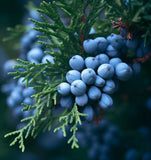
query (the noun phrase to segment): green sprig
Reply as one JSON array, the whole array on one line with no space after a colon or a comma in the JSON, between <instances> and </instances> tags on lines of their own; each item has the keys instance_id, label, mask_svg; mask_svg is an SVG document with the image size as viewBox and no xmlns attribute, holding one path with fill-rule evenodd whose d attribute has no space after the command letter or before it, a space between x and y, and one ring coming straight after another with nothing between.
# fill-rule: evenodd
<instances>
[{"instance_id":1,"label":"green sprig","mask_svg":"<svg viewBox=\"0 0 151 160\"><path fill-rule=\"evenodd\" d=\"M78 129L77 125L79 124L81 125L82 123L80 117L81 116L87 116L87 114L80 113L78 110L78 108L76 104L77 103L75 103L71 111L65 115L60 117L59 120L59 121L61 124L59 127L55 128L54 132L58 131L58 130L62 129L62 131L65 138L66 136L66 128L69 124L73 124L73 125L70 130L71 133L72 131L72 135L71 137L68 141L68 143L71 143L72 141L72 149L75 148L79 148L79 145L77 144L78 140L76 137L76 132Z\"/></svg>"}]
</instances>

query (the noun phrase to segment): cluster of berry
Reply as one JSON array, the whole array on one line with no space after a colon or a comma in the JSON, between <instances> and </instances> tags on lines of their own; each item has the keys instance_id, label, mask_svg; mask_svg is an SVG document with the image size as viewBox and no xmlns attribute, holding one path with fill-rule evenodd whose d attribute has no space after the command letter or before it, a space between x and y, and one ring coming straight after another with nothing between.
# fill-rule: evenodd
<instances>
[{"instance_id":1,"label":"cluster of berry","mask_svg":"<svg viewBox=\"0 0 151 160\"><path fill-rule=\"evenodd\" d=\"M76 55L72 57L69 61L69 64L72 69L73 70L68 71L66 75L66 78L67 82L62 82L58 87L58 91L62 96L60 100L60 105L63 107L69 108L73 106L74 102L75 101L78 106L83 107L84 107L84 113L91 110L92 113L89 115L93 115L93 110L90 106L94 104L99 104L99 106L103 109L105 109L111 107L113 103L113 101L109 94L113 94L117 89L118 85L118 80L125 81L126 81L131 77L132 73L133 72L131 67L125 63L119 58L113 58L109 59L109 57L105 54L101 53L94 57L88 57L84 60L80 55ZM93 118L93 116L89 116L92 117L87 119L89 119Z\"/></svg>"},{"instance_id":2,"label":"cluster of berry","mask_svg":"<svg viewBox=\"0 0 151 160\"><path fill-rule=\"evenodd\" d=\"M125 160L139 160L139 158L140 156L142 160L151 160L151 152L150 148L151 142L151 131L149 127L145 126L140 126L142 127L139 127L137 131L138 131L139 135L140 135L139 142L137 142L137 147L135 147L129 144L129 146L127 143L127 148L128 148L125 152ZM139 149L140 148L142 148L143 152L142 150L142 154ZM129 141L128 139L127 141Z\"/></svg>"},{"instance_id":3,"label":"cluster of berry","mask_svg":"<svg viewBox=\"0 0 151 160\"><path fill-rule=\"evenodd\" d=\"M116 126L112 124L107 120L106 119L102 119L98 126L92 123L84 123L77 133L77 138L78 136L80 146L83 148L87 148L87 153L86 153L89 158L88 159L92 160L96 159L101 160L113 160L117 158L117 152L121 144L121 140L122 138L121 134Z\"/></svg>"},{"instance_id":4,"label":"cluster of berry","mask_svg":"<svg viewBox=\"0 0 151 160\"><path fill-rule=\"evenodd\" d=\"M2 87L2 92L7 94L7 104L10 109L11 113L15 120L19 120L26 117L30 116L34 114L34 110L33 112L29 111L26 111L22 112L23 107L20 103L24 103L28 105L33 105L34 101L34 99L30 97L35 93L35 89L34 91L33 87L26 87L26 81L23 82L24 77L22 77L17 80L12 78L12 76L8 75L9 72L13 72L18 70L13 68L13 67L18 64L19 64L16 60L12 59L8 59L4 64L3 68L3 72L5 76L6 81L4 85ZM28 31L22 36L20 41L21 45L21 48L19 58L23 60L25 60L31 63L35 63L37 64L42 63L46 63L49 61L50 63L54 63L53 56L46 54L44 54L44 50L45 50L44 46L40 45L37 41L37 35L40 33L32 29L33 25L32 21L25 26L28 28Z\"/></svg>"}]
</instances>

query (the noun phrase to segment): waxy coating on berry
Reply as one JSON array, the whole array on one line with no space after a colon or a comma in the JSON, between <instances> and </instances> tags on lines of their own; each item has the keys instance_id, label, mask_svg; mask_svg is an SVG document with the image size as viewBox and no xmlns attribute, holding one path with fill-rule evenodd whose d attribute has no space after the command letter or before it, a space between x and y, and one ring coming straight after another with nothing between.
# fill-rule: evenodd
<instances>
[{"instance_id":1,"label":"waxy coating on berry","mask_svg":"<svg viewBox=\"0 0 151 160\"><path fill-rule=\"evenodd\" d=\"M99 104L102 109L106 109L112 106L113 105L113 101L111 97L107 94L103 93L99 102Z\"/></svg>"},{"instance_id":2,"label":"waxy coating on berry","mask_svg":"<svg viewBox=\"0 0 151 160\"><path fill-rule=\"evenodd\" d=\"M75 70L81 71L84 67L84 60L80 55L76 55L74 56L69 60L69 64L72 69Z\"/></svg>"},{"instance_id":3,"label":"waxy coating on berry","mask_svg":"<svg viewBox=\"0 0 151 160\"><path fill-rule=\"evenodd\" d=\"M72 82L71 86L71 90L72 94L76 96L80 96L84 94L86 91L87 87L85 83L81 80L76 80Z\"/></svg>"},{"instance_id":4,"label":"waxy coating on berry","mask_svg":"<svg viewBox=\"0 0 151 160\"><path fill-rule=\"evenodd\" d=\"M66 77L67 82L71 83L70 84L74 81L76 80L80 80L81 79L81 75L79 71L75 70L71 70L67 72Z\"/></svg>"},{"instance_id":5,"label":"waxy coating on berry","mask_svg":"<svg viewBox=\"0 0 151 160\"><path fill-rule=\"evenodd\" d=\"M71 86L67 83L65 82L61 82L63 83L59 84L58 88L58 92L62 95L65 96L69 95L71 90Z\"/></svg>"},{"instance_id":6,"label":"waxy coating on berry","mask_svg":"<svg viewBox=\"0 0 151 160\"><path fill-rule=\"evenodd\" d=\"M83 94L82 96L76 96L75 99L76 104L83 107L84 106L88 103L88 98L87 94Z\"/></svg>"},{"instance_id":7,"label":"waxy coating on berry","mask_svg":"<svg viewBox=\"0 0 151 160\"><path fill-rule=\"evenodd\" d=\"M100 65L97 71L98 75L104 79L109 79L113 77L114 73L114 69L112 65L108 64L103 64L101 65Z\"/></svg>"},{"instance_id":8,"label":"waxy coating on berry","mask_svg":"<svg viewBox=\"0 0 151 160\"><path fill-rule=\"evenodd\" d=\"M88 69L84 69L81 73L81 78L85 83L89 85L94 84L96 78L96 74L94 70L90 68L86 68Z\"/></svg>"},{"instance_id":9,"label":"waxy coating on berry","mask_svg":"<svg viewBox=\"0 0 151 160\"><path fill-rule=\"evenodd\" d=\"M101 91L98 87L94 86L91 86L88 91L88 97L92 100L96 100L100 99L101 95Z\"/></svg>"}]
</instances>

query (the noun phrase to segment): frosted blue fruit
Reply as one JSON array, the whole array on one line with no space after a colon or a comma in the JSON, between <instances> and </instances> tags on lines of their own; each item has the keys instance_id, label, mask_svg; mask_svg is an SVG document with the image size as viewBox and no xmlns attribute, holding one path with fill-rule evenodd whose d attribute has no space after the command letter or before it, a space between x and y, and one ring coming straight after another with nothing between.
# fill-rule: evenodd
<instances>
[{"instance_id":1,"label":"frosted blue fruit","mask_svg":"<svg viewBox=\"0 0 151 160\"><path fill-rule=\"evenodd\" d=\"M122 36L123 37L127 36L127 31L123 28L121 28Z\"/></svg>"},{"instance_id":2,"label":"frosted blue fruit","mask_svg":"<svg viewBox=\"0 0 151 160\"><path fill-rule=\"evenodd\" d=\"M23 118L29 117L32 116L32 112L29 110L22 112L23 116Z\"/></svg>"},{"instance_id":3,"label":"frosted blue fruit","mask_svg":"<svg viewBox=\"0 0 151 160\"><path fill-rule=\"evenodd\" d=\"M96 78L96 74L94 70L90 68L86 68L88 69L84 69L81 73L81 77L82 81L89 85L94 84Z\"/></svg>"},{"instance_id":4,"label":"frosted blue fruit","mask_svg":"<svg viewBox=\"0 0 151 160\"><path fill-rule=\"evenodd\" d=\"M131 49L131 50L135 51L135 50L137 47L139 43L139 40L137 39L128 40L130 39L126 40L126 44L127 48Z\"/></svg>"},{"instance_id":5,"label":"frosted blue fruit","mask_svg":"<svg viewBox=\"0 0 151 160\"><path fill-rule=\"evenodd\" d=\"M142 47L139 46L136 50L136 57L138 58L142 58L144 56Z\"/></svg>"},{"instance_id":6,"label":"frosted blue fruit","mask_svg":"<svg viewBox=\"0 0 151 160\"><path fill-rule=\"evenodd\" d=\"M102 109L106 109L110 108L113 104L113 100L112 99L108 94L102 93L101 100L100 98L99 104Z\"/></svg>"},{"instance_id":7,"label":"frosted blue fruit","mask_svg":"<svg viewBox=\"0 0 151 160\"><path fill-rule=\"evenodd\" d=\"M138 157L138 151L137 150L132 148L133 149L128 149L130 150L126 151L125 156L125 160L139 160Z\"/></svg>"},{"instance_id":8,"label":"frosted blue fruit","mask_svg":"<svg viewBox=\"0 0 151 160\"><path fill-rule=\"evenodd\" d=\"M78 33L76 32L75 31L74 35L77 39L78 36Z\"/></svg>"},{"instance_id":9,"label":"frosted blue fruit","mask_svg":"<svg viewBox=\"0 0 151 160\"><path fill-rule=\"evenodd\" d=\"M40 62L34 59L30 59L30 63L40 64L38 63Z\"/></svg>"},{"instance_id":10,"label":"frosted blue fruit","mask_svg":"<svg viewBox=\"0 0 151 160\"><path fill-rule=\"evenodd\" d=\"M71 90L72 94L76 96L80 96L84 94L85 94L87 87L85 83L81 80L76 80L72 82L71 86Z\"/></svg>"},{"instance_id":11,"label":"frosted blue fruit","mask_svg":"<svg viewBox=\"0 0 151 160\"><path fill-rule=\"evenodd\" d=\"M119 56L119 54L118 50L115 49L112 45L108 45L107 50L106 48L106 53L111 57L115 57Z\"/></svg>"},{"instance_id":12,"label":"frosted blue fruit","mask_svg":"<svg viewBox=\"0 0 151 160\"><path fill-rule=\"evenodd\" d=\"M132 67L134 75L135 74L139 74L141 70L141 64L137 62L135 63L134 63Z\"/></svg>"},{"instance_id":13,"label":"frosted blue fruit","mask_svg":"<svg viewBox=\"0 0 151 160\"><path fill-rule=\"evenodd\" d=\"M4 64L3 69L5 74L8 74L10 72L16 71L15 70L13 67L19 63L15 60L11 59L12 60L7 60Z\"/></svg>"},{"instance_id":14,"label":"frosted blue fruit","mask_svg":"<svg viewBox=\"0 0 151 160\"><path fill-rule=\"evenodd\" d=\"M70 84L74 81L76 80L80 80L81 79L81 75L79 71L75 70L71 70L67 72L66 77L67 82L71 83Z\"/></svg>"},{"instance_id":15,"label":"frosted blue fruit","mask_svg":"<svg viewBox=\"0 0 151 160\"><path fill-rule=\"evenodd\" d=\"M95 32L95 30L92 26L89 33L90 34L94 34Z\"/></svg>"},{"instance_id":16,"label":"frosted blue fruit","mask_svg":"<svg viewBox=\"0 0 151 160\"><path fill-rule=\"evenodd\" d=\"M113 94L115 92L116 86L114 81L112 80L106 80L105 86L102 88L102 91L108 94Z\"/></svg>"},{"instance_id":17,"label":"frosted blue fruit","mask_svg":"<svg viewBox=\"0 0 151 160\"><path fill-rule=\"evenodd\" d=\"M50 55L45 55L42 59L42 63L47 63L48 60L51 64L54 64L54 57Z\"/></svg>"},{"instance_id":18,"label":"frosted blue fruit","mask_svg":"<svg viewBox=\"0 0 151 160\"><path fill-rule=\"evenodd\" d=\"M35 61L36 62L40 62L42 59L44 53L43 52L39 47L34 47L36 48L32 48L27 54L27 60L32 63Z\"/></svg>"},{"instance_id":19,"label":"frosted blue fruit","mask_svg":"<svg viewBox=\"0 0 151 160\"><path fill-rule=\"evenodd\" d=\"M16 88L16 89L12 91L10 95L16 104L22 103L21 102L23 99L23 97L19 89Z\"/></svg>"},{"instance_id":20,"label":"frosted blue fruit","mask_svg":"<svg viewBox=\"0 0 151 160\"><path fill-rule=\"evenodd\" d=\"M145 43L147 44L144 44L144 40L142 41L140 46L142 50L143 54L143 56L144 56L149 53L151 52L151 48L150 43L151 43L151 39L150 39Z\"/></svg>"},{"instance_id":21,"label":"frosted blue fruit","mask_svg":"<svg viewBox=\"0 0 151 160\"><path fill-rule=\"evenodd\" d=\"M6 100L8 107L12 108L17 106L15 105L17 105L12 96L9 96L9 98L8 96Z\"/></svg>"},{"instance_id":22,"label":"frosted blue fruit","mask_svg":"<svg viewBox=\"0 0 151 160\"><path fill-rule=\"evenodd\" d=\"M100 52L104 52L106 49L108 45L108 41L103 37L98 37L93 40L97 43L97 51Z\"/></svg>"},{"instance_id":23,"label":"frosted blue fruit","mask_svg":"<svg viewBox=\"0 0 151 160\"><path fill-rule=\"evenodd\" d=\"M88 40L84 40L83 45L84 51L88 54L92 54L96 52L97 48L97 44L95 40L89 39Z\"/></svg>"},{"instance_id":24,"label":"frosted blue fruit","mask_svg":"<svg viewBox=\"0 0 151 160\"><path fill-rule=\"evenodd\" d=\"M112 39L117 35L113 33L107 37L107 41L110 43L112 42Z\"/></svg>"},{"instance_id":25,"label":"frosted blue fruit","mask_svg":"<svg viewBox=\"0 0 151 160\"><path fill-rule=\"evenodd\" d=\"M151 160L151 153L149 152L147 152L142 156L142 160Z\"/></svg>"},{"instance_id":26,"label":"frosted blue fruit","mask_svg":"<svg viewBox=\"0 0 151 160\"><path fill-rule=\"evenodd\" d=\"M27 97L23 100L23 104L24 103L28 105L33 105L34 103L33 99L31 97Z\"/></svg>"},{"instance_id":27,"label":"frosted blue fruit","mask_svg":"<svg viewBox=\"0 0 151 160\"><path fill-rule=\"evenodd\" d=\"M98 87L94 86L91 86L88 91L88 97L92 100L96 100L100 99L101 95L101 91Z\"/></svg>"},{"instance_id":28,"label":"frosted blue fruit","mask_svg":"<svg viewBox=\"0 0 151 160\"><path fill-rule=\"evenodd\" d=\"M83 107L84 106L88 103L88 98L87 94L85 94L81 96L76 96L75 100L76 104Z\"/></svg>"},{"instance_id":29,"label":"frosted blue fruit","mask_svg":"<svg viewBox=\"0 0 151 160\"><path fill-rule=\"evenodd\" d=\"M60 102L61 107L68 108L69 108L73 107L74 103L73 97L70 95L66 96L61 97Z\"/></svg>"},{"instance_id":30,"label":"frosted blue fruit","mask_svg":"<svg viewBox=\"0 0 151 160\"><path fill-rule=\"evenodd\" d=\"M89 105L88 105L84 108L83 113L87 114L87 116L85 116L85 119L88 121L92 121L94 116L94 112L92 107Z\"/></svg>"},{"instance_id":31,"label":"frosted blue fruit","mask_svg":"<svg viewBox=\"0 0 151 160\"><path fill-rule=\"evenodd\" d=\"M99 76L97 74L96 77L94 85L98 87L103 87L105 84L105 80Z\"/></svg>"},{"instance_id":32,"label":"frosted blue fruit","mask_svg":"<svg viewBox=\"0 0 151 160\"><path fill-rule=\"evenodd\" d=\"M63 83L59 84L58 89L57 89L60 94L64 96L65 96L69 95L71 90L71 86L67 83L65 82L61 82Z\"/></svg>"},{"instance_id":33,"label":"frosted blue fruit","mask_svg":"<svg viewBox=\"0 0 151 160\"><path fill-rule=\"evenodd\" d=\"M26 79L24 82L23 79L24 81L24 77L20 77L17 82L18 85L24 87L25 87L26 83Z\"/></svg>"},{"instance_id":34,"label":"frosted blue fruit","mask_svg":"<svg viewBox=\"0 0 151 160\"><path fill-rule=\"evenodd\" d=\"M104 143L108 145L117 146L118 146L120 141L117 135L112 133L108 131L104 133L106 134L103 135L103 139L102 137Z\"/></svg>"},{"instance_id":35,"label":"frosted blue fruit","mask_svg":"<svg viewBox=\"0 0 151 160\"><path fill-rule=\"evenodd\" d=\"M99 65L106 63L109 63L109 57L105 54L100 54L96 56L97 61L98 59Z\"/></svg>"},{"instance_id":36,"label":"frosted blue fruit","mask_svg":"<svg viewBox=\"0 0 151 160\"><path fill-rule=\"evenodd\" d=\"M39 20L40 20L41 17L39 13L36 9L33 8L29 10L29 15L32 19Z\"/></svg>"},{"instance_id":37,"label":"frosted blue fruit","mask_svg":"<svg viewBox=\"0 0 151 160\"><path fill-rule=\"evenodd\" d=\"M96 69L98 69L96 68L100 65L99 64L98 60L94 57L87 57L85 60L85 65L87 68L91 68L95 70Z\"/></svg>"},{"instance_id":38,"label":"frosted blue fruit","mask_svg":"<svg viewBox=\"0 0 151 160\"><path fill-rule=\"evenodd\" d=\"M21 110L24 108L22 106L18 106L14 108L13 107L12 114L14 117L15 118L20 118L18 117L22 116L23 112Z\"/></svg>"},{"instance_id":39,"label":"frosted blue fruit","mask_svg":"<svg viewBox=\"0 0 151 160\"><path fill-rule=\"evenodd\" d=\"M104 79L109 79L113 77L114 73L114 67L112 65L108 64L103 64L101 65L100 65L97 71L98 75Z\"/></svg>"},{"instance_id":40,"label":"frosted blue fruit","mask_svg":"<svg viewBox=\"0 0 151 160\"><path fill-rule=\"evenodd\" d=\"M117 64L121 63L123 61L119 58L112 58L111 60L110 58L109 64L110 64L115 68Z\"/></svg>"},{"instance_id":41,"label":"frosted blue fruit","mask_svg":"<svg viewBox=\"0 0 151 160\"><path fill-rule=\"evenodd\" d=\"M23 95L23 97L29 97L34 94L35 90L34 91L33 87L26 87L28 88L24 88L22 93Z\"/></svg>"},{"instance_id":42,"label":"frosted blue fruit","mask_svg":"<svg viewBox=\"0 0 151 160\"><path fill-rule=\"evenodd\" d=\"M110 43L114 48L118 50L124 45L124 41L123 37L119 35L115 35L112 39L112 41Z\"/></svg>"},{"instance_id":43,"label":"frosted blue fruit","mask_svg":"<svg viewBox=\"0 0 151 160\"><path fill-rule=\"evenodd\" d=\"M151 110L151 98L148 98L146 102L146 105L147 109Z\"/></svg>"},{"instance_id":44,"label":"frosted blue fruit","mask_svg":"<svg viewBox=\"0 0 151 160\"><path fill-rule=\"evenodd\" d=\"M126 0L125 5L130 5L128 4L134 0ZM133 5L131 3L131 8L133 8ZM129 3L129 1L130 1L130 2Z\"/></svg>"},{"instance_id":45,"label":"frosted blue fruit","mask_svg":"<svg viewBox=\"0 0 151 160\"><path fill-rule=\"evenodd\" d=\"M6 84L2 85L1 90L3 93L10 94L8 93L12 92L12 90L14 90L16 86L14 83L15 82L9 82L9 84Z\"/></svg>"},{"instance_id":46,"label":"frosted blue fruit","mask_svg":"<svg viewBox=\"0 0 151 160\"><path fill-rule=\"evenodd\" d=\"M80 55L76 55L74 56L69 60L69 64L72 69L80 71L84 68L84 60Z\"/></svg>"},{"instance_id":47,"label":"frosted blue fruit","mask_svg":"<svg viewBox=\"0 0 151 160\"><path fill-rule=\"evenodd\" d=\"M133 72L132 71L131 67L129 66L125 63L120 63L116 66L115 70L115 74L116 74L118 79L124 81L128 81L126 80L130 79L130 77L131 77Z\"/></svg>"}]
</instances>

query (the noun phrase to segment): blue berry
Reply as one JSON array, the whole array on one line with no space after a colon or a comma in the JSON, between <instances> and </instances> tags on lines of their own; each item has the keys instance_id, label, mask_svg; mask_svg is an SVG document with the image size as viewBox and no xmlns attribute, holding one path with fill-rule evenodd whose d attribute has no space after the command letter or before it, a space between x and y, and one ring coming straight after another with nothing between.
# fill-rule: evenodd
<instances>
[{"instance_id":1,"label":"blue berry","mask_svg":"<svg viewBox=\"0 0 151 160\"><path fill-rule=\"evenodd\" d=\"M83 94L82 96L76 96L75 100L76 104L83 107L84 106L88 103L88 98L87 94Z\"/></svg>"},{"instance_id":2,"label":"blue berry","mask_svg":"<svg viewBox=\"0 0 151 160\"><path fill-rule=\"evenodd\" d=\"M92 100L96 100L100 99L101 95L101 90L95 86L91 86L88 91L88 97Z\"/></svg>"},{"instance_id":3,"label":"blue berry","mask_svg":"<svg viewBox=\"0 0 151 160\"><path fill-rule=\"evenodd\" d=\"M69 64L72 69L80 71L84 68L84 60L81 56L77 55L73 56L69 61Z\"/></svg>"},{"instance_id":4,"label":"blue berry","mask_svg":"<svg viewBox=\"0 0 151 160\"><path fill-rule=\"evenodd\" d=\"M115 91L115 86L116 88L114 81L112 80L107 80L105 85L102 89L102 91L108 94L113 94Z\"/></svg>"},{"instance_id":5,"label":"blue berry","mask_svg":"<svg viewBox=\"0 0 151 160\"><path fill-rule=\"evenodd\" d=\"M42 59L42 63L47 63L48 60L51 64L54 64L54 57L50 55L45 55Z\"/></svg>"},{"instance_id":6,"label":"blue berry","mask_svg":"<svg viewBox=\"0 0 151 160\"><path fill-rule=\"evenodd\" d=\"M68 108L69 108L73 107L74 101L72 96L70 95L66 96L61 97L60 102L61 107Z\"/></svg>"},{"instance_id":7,"label":"blue berry","mask_svg":"<svg viewBox=\"0 0 151 160\"><path fill-rule=\"evenodd\" d=\"M101 65L100 65L97 71L98 75L104 79L109 79L113 77L114 73L114 69L112 65L108 64L103 64Z\"/></svg>"},{"instance_id":8,"label":"blue berry","mask_svg":"<svg viewBox=\"0 0 151 160\"><path fill-rule=\"evenodd\" d=\"M102 96L99 102L99 104L102 109L106 109L110 108L113 104L113 100L112 99L108 94L102 93Z\"/></svg>"},{"instance_id":9,"label":"blue berry","mask_svg":"<svg viewBox=\"0 0 151 160\"><path fill-rule=\"evenodd\" d=\"M117 34L113 34L113 33L107 37L107 40L110 44L112 41L112 40L116 35Z\"/></svg>"},{"instance_id":10,"label":"blue berry","mask_svg":"<svg viewBox=\"0 0 151 160\"><path fill-rule=\"evenodd\" d=\"M25 87L26 84L26 80L24 80L24 77L21 77L18 79L17 83L19 86ZM24 80L24 81L23 80Z\"/></svg>"},{"instance_id":11,"label":"blue berry","mask_svg":"<svg viewBox=\"0 0 151 160\"><path fill-rule=\"evenodd\" d=\"M103 37L98 37L93 40L96 42L97 46L97 51L100 52L104 52L106 49L108 45L108 41Z\"/></svg>"},{"instance_id":12,"label":"blue berry","mask_svg":"<svg viewBox=\"0 0 151 160\"><path fill-rule=\"evenodd\" d=\"M61 82L63 83L59 84L58 88L58 92L62 95L65 96L69 95L71 90L71 86L67 83L65 82Z\"/></svg>"},{"instance_id":13,"label":"blue berry","mask_svg":"<svg viewBox=\"0 0 151 160\"><path fill-rule=\"evenodd\" d=\"M131 50L135 51L139 43L139 40L137 39L128 40L130 39L126 40L126 44L127 48L131 49Z\"/></svg>"},{"instance_id":14,"label":"blue berry","mask_svg":"<svg viewBox=\"0 0 151 160\"><path fill-rule=\"evenodd\" d=\"M15 71L13 67L19 63L15 60L11 59L12 60L7 60L4 64L3 69L5 74L9 74L7 73L11 72Z\"/></svg>"},{"instance_id":15,"label":"blue berry","mask_svg":"<svg viewBox=\"0 0 151 160\"><path fill-rule=\"evenodd\" d=\"M39 47L34 47L36 48L32 48L27 54L27 59L28 61L33 63L34 62L40 62L42 59L44 53L43 52Z\"/></svg>"},{"instance_id":16,"label":"blue berry","mask_svg":"<svg viewBox=\"0 0 151 160\"><path fill-rule=\"evenodd\" d=\"M138 151L135 149L129 149L125 154L125 160L138 160Z\"/></svg>"},{"instance_id":17,"label":"blue berry","mask_svg":"<svg viewBox=\"0 0 151 160\"><path fill-rule=\"evenodd\" d=\"M29 97L34 94L35 90L34 91L33 87L26 87L28 88L24 88L22 93L23 95L23 97Z\"/></svg>"},{"instance_id":18,"label":"blue berry","mask_svg":"<svg viewBox=\"0 0 151 160\"><path fill-rule=\"evenodd\" d=\"M81 73L81 78L83 81L84 82L89 85L94 84L96 78L96 74L94 70L90 68L86 68L88 69L84 69Z\"/></svg>"},{"instance_id":19,"label":"blue berry","mask_svg":"<svg viewBox=\"0 0 151 160\"><path fill-rule=\"evenodd\" d=\"M118 79L123 81L127 81L132 75L132 70L130 66L129 66L125 63L120 63L116 66L115 71L116 74Z\"/></svg>"},{"instance_id":20,"label":"blue berry","mask_svg":"<svg viewBox=\"0 0 151 160\"><path fill-rule=\"evenodd\" d=\"M98 69L96 68L100 65L99 64L98 60L94 57L87 57L85 60L85 65L87 68L91 68L95 70L96 69Z\"/></svg>"},{"instance_id":21,"label":"blue berry","mask_svg":"<svg viewBox=\"0 0 151 160\"><path fill-rule=\"evenodd\" d=\"M135 63L134 63L132 67L134 75L135 74L139 74L141 70L141 64L137 62Z\"/></svg>"},{"instance_id":22,"label":"blue berry","mask_svg":"<svg viewBox=\"0 0 151 160\"><path fill-rule=\"evenodd\" d=\"M151 39L149 39L145 45L144 43L144 39L142 42L140 46L142 50L143 54L143 56L144 56L149 53L151 52L151 48L150 43L151 43Z\"/></svg>"},{"instance_id":23,"label":"blue berry","mask_svg":"<svg viewBox=\"0 0 151 160\"><path fill-rule=\"evenodd\" d=\"M17 104L21 103L21 102L23 99L23 97L19 89L15 88L16 89L12 91L10 95L14 101L16 105Z\"/></svg>"},{"instance_id":24,"label":"blue berry","mask_svg":"<svg viewBox=\"0 0 151 160\"><path fill-rule=\"evenodd\" d=\"M87 87L85 83L81 80L76 80L72 82L71 86L71 90L72 94L76 96L80 96L84 94L85 94Z\"/></svg>"},{"instance_id":25,"label":"blue berry","mask_svg":"<svg viewBox=\"0 0 151 160\"><path fill-rule=\"evenodd\" d=\"M85 40L83 43L83 47L85 52L88 54L92 54L96 52L97 48L97 44L95 40L89 39L90 40Z\"/></svg>"},{"instance_id":26,"label":"blue berry","mask_svg":"<svg viewBox=\"0 0 151 160\"><path fill-rule=\"evenodd\" d=\"M28 105L33 105L34 103L33 99L31 97L27 97L23 100L23 104L24 103Z\"/></svg>"},{"instance_id":27,"label":"blue berry","mask_svg":"<svg viewBox=\"0 0 151 160\"><path fill-rule=\"evenodd\" d=\"M122 36L123 37L127 36L127 30L126 30L123 28L121 28Z\"/></svg>"},{"instance_id":28,"label":"blue berry","mask_svg":"<svg viewBox=\"0 0 151 160\"><path fill-rule=\"evenodd\" d=\"M112 39L112 41L110 43L114 48L118 50L124 45L124 41L123 37L119 35L115 35Z\"/></svg>"},{"instance_id":29,"label":"blue berry","mask_svg":"<svg viewBox=\"0 0 151 160\"><path fill-rule=\"evenodd\" d=\"M117 64L122 62L123 61L119 58L112 58L111 60L110 58L109 64L110 64L115 68Z\"/></svg>"},{"instance_id":30,"label":"blue berry","mask_svg":"<svg viewBox=\"0 0 151 160\"><path fill-rule=\"evenodd\" d=\"M99 76L97 75L96 74L95 84L94 82L95 86L99 87L103 87L105 84L105 80Z\"/></svg>"},{"instance_id":31,"label":"blue berry","mask_svg":"<svg viewBox=\"0 0 151 160\"><path fill-rule=\"evenodd\" d=\"M94 112L91 106L89 105L85 107L83 111L83 113L87 114L87 116L85 116L85 119L88 121L92 121L92 120L94 116Z\"/></svg>"},{"instance_id":32,"label":"blue berry","mask_svg":"<svg viewBox=\"0 0 151 160\"><path fill-rule=\"evenodd\" d=\"M90 34L94 34L95 32L95 30L92 26L89 33Z\"/></svg>"},{"instance_id":33,"label":"blue berry","mask_svg":"<svg viewBox=\"0 0 151 160\"><path fill-rule=\"evenodd\" d=\"M70 84L74 81L76 80L80 80L81 79L81 75L79 71L75 70L71 70L67 72L66 77L67 82L71 83Z\"/></svg>"},{"instance_id":34,"label":"blue berry","mask_svg":"<svg viewBox=\"0 0 151 160\"><path fill-rule=\"evenodd\" d=\"M14 100L12 96L7 97L7 100L6 100L8 107L12 108L16 106L16 102Z\"/></svg>"},{"instance_id":35,"label":"blue berry","mask_svg":"<svg viewBox=\"0 0 151 160\"><path fill-rule=\"evenodd\" d=\"M107 50L106 48L106 52L110 57L114 57L119 56L119 51L115 49L112 45L108 45Z\"/></svg>"},{"instance_id":36,"label":"blue berry","mask_svg":"<svg viewBox=\"0 0 151 160\"><path fill-rule=\"evenodd\" d=\"M139 46L136 50L136 57L141 58L145 55L143 55L143 51L142 47Z\"/></svg>"},{"instance_id":37,"label":"blue berry","mask_svg":"<svg viewBox=\"0 0 151 160\"><path fill-rule=\"evenodd\" d=\"M151 153L149 152L147 152L143 155L142 160L151 160Z\"/></svg>"},{"instance_id":38,"label":"blue berry","mask_svg":"<svg viewBox=\"0 0 151 160\"><path fill-rule=\"evenodd\" d=\"M96 56L97 61L98 59L99 65L106 63L110 62L109 61L109 57L105 54L100 54Z\"/></svg>"}]
</instances>

